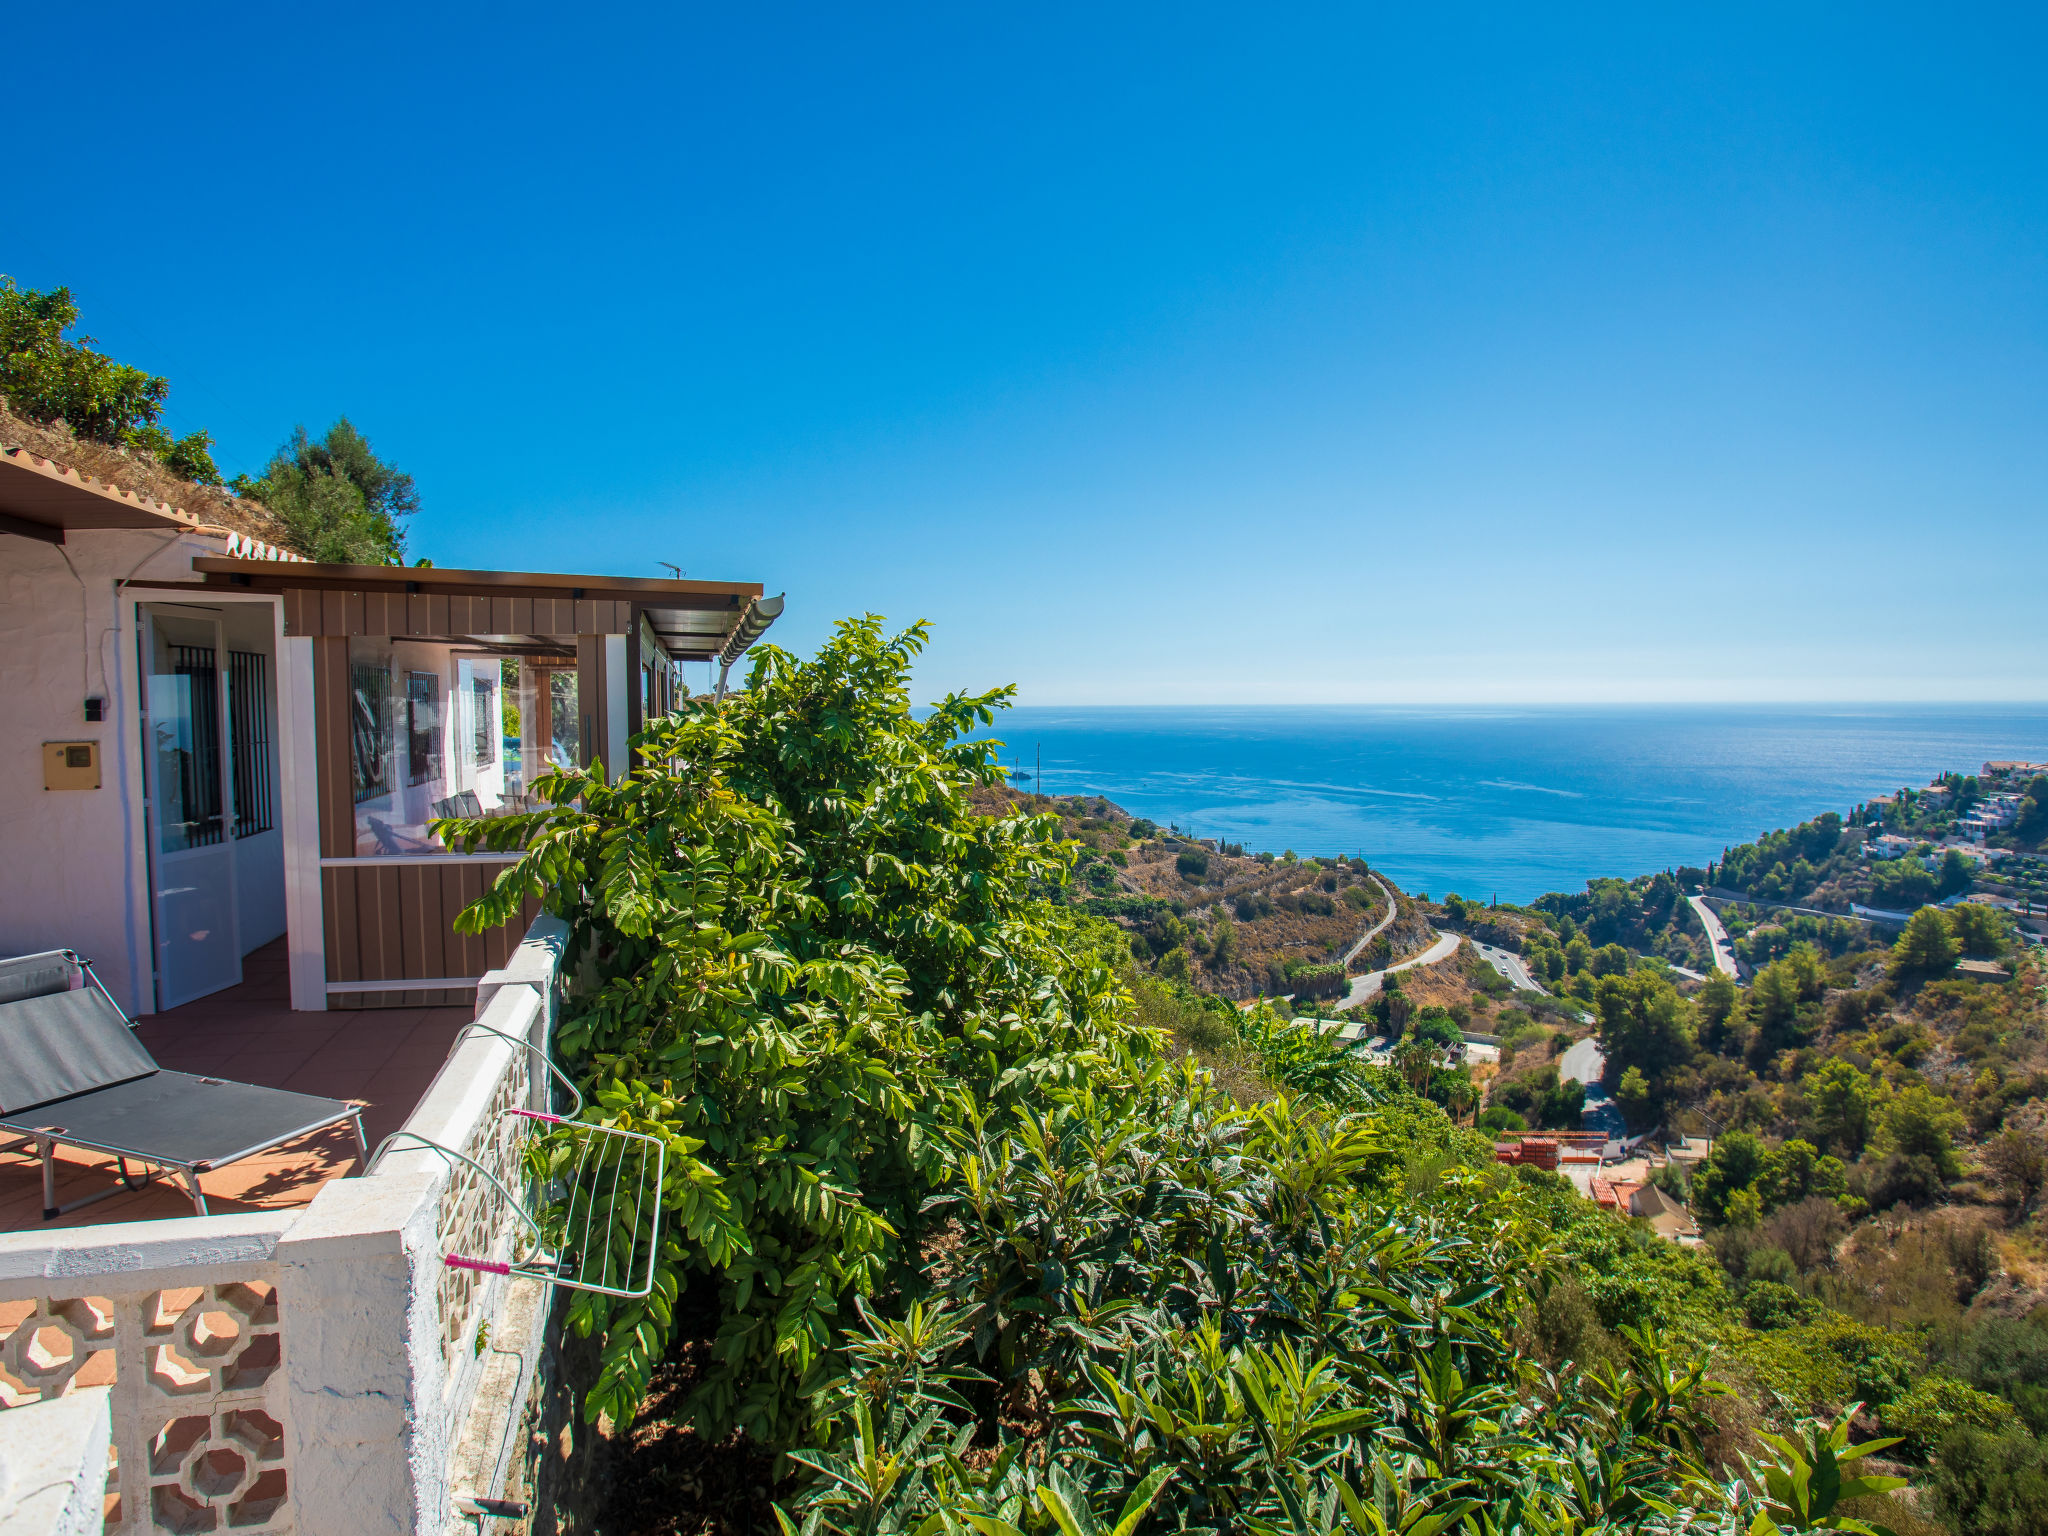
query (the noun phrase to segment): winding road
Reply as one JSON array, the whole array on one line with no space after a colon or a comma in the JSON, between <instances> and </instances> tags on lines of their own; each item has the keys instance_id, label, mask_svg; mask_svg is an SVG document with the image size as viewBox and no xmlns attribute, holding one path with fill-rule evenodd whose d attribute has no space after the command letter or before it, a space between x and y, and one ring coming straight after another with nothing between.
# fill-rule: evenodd
<instances>
[{"instance_id":1,"label":"winding road","mask_svg":"<svg viewBox=\"0 0 2048 1536\"><path fill-rule=\"evenodd\" d=\"M1436 963L1449 957L1456 951L1461 941L1458 934L1441 935L1427 950L1408 960L1353 978L1346 994L1339 1007L1346 1008L1359 1005L1377 994L1386 975Z\"/></svg>"},{"instance_id":2,"label":"winding road","mask_svg":"<svg viewBox=\"0 0 2048 1536\"><path fill-rule=\"evenodd\" d=\"M1504 949L1486 944L1475 939L1470 942L1477 953L1516 989L1543 994L1547 990L1533 978L1520 956Z\"/></svg>"},{"instance_id":3,"label":"winding road","mask_svg":"<svg viewBox=\"0 0 2048 1536\"><path fill-rule=\"evenodd\" d=\"M1340 963L1348 965L1368 944L1391 924L1397 914L1397 904L1392 892L1375 874L1367 876L1379 890L1386 902L1386 910L1382 917L1361 936L1342 957Z\"/></svg>"},{"instance_id":4,"label":"winding road","mask_svg":"<svg viewBox=\"0 0 2048 1536\"><path fill-rule=\"evenodd\" d=\"M1709 939L1716 970L1733 979L1739 979L1739 972L1728 934L1717 916L1707 905L1703 896L1694 895L1686 898L1698 916Z\"/></svg>"}]
</instances>

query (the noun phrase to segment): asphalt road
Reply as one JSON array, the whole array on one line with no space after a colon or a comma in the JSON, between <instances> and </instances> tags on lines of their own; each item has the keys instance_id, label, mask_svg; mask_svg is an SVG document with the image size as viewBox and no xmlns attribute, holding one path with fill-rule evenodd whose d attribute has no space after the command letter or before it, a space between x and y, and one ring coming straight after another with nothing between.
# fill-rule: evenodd
<instances>
[{"instance_id":1,"label":"asphalt road","mask_svg":"<svg viewBox=\"0 0 2048 1536\"><path fill-rule=\"evenodd\" d=\"M1439 962L1453 955L1461 942L1459 934L1442 935L1423 953L1403 962L1353 978L1346 996L1338 1006L1342 1008L1357 1006L1377 994L1385 975Z\"/></svg>"},{"instance_id":2,"label":"asphalt road","mask_svg":"<svg viewBox=\"0 0 2048 1536\"><path fill-rule=\"evenodd\" d=\"M1604 1076L1606 1061L1597 1037L1588 1036L1569 1047L1559 1059L1559 1075L1562 1080L1579 1082L1591 1088L1597 1087Z\"/></svg>"},{"instance_id":3,"label":"asphalt road","mask_svg":"<svg viewBox=\"0 0 2048 1536\"><path fill-rule=\"evenodd\" d=\"M1710 940L1716 970L1732 978L1739 978L1739 972L1728 934L1717 916L1700 896L1689 896L1688 901L1698 916Z\"/></svg>"},{"instance_id":4,"label":"asphalt road","mask_svg":"<svg viewBox=\"0 0 2048 1536\"><path fill-rule=\"evenodd\" d=\"M1472 940L1472 945L1476 952L1517 989L1544 994L1545 989L1533 978L1520 957L1509 951Z\"/></svg>"}]
</instances>

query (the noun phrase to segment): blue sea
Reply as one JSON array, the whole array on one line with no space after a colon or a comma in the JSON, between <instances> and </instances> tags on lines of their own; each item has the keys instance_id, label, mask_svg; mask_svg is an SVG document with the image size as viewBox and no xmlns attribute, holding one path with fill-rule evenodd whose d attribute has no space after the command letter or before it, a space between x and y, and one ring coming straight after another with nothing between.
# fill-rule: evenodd
<instances>
[{"instance_id":1,"label":"blue sea","mask_svg":"<svg viewBox=\"0 0 2048 1536\"><path fill-rule=\"evenodd\" d=\"M1703 707L1147 707L1020 707L1000 716L991 735L1004 741L1003 760L1029 775L1042 754L1044 790L1054 794L1101 793L1135 814L1262 850L1363 856L1409 891L1525 901L1550 890L1574 891L1599 874L1631 876L1681 864L1702 865L1732 844L1951 770L1975 772L1986 759L2048 760L2048 706L1808 706Z\"/></svg>"}]
</instances>

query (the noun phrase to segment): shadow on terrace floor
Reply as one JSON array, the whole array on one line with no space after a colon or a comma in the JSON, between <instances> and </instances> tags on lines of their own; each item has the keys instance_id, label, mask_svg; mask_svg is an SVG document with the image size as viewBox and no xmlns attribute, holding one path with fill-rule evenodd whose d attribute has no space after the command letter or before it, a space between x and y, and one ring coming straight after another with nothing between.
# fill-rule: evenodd
<instances>
[{"instance_id":1,"label":"shadow on terrace floor","mask_svg":"<svg viewBox=\"0 0 2048 1536\"><path fill-rule=\"evenodd\" d=\"M138 1036L162 1067L368 1104L363 1125L371 1148L405 1121L444 1061L470 1010L448 1007L295 1013L290 1010L285 941L280 939L247 956L241 985L140 1021ZM354 1133L344 1124L201 1176L210 1212L217 1213L305 1205L325 1181L357 1172ZM181 1185L161 1177L146 1188L115 1195L44 1223L39 1164L32 1152L0 1154L0 1232L190 1216L194 1207ZM113 1161L99 1154L61 1149L58 1161L58 1200L68 1202L113 1182Z\"/></svg>"}]
</instances>

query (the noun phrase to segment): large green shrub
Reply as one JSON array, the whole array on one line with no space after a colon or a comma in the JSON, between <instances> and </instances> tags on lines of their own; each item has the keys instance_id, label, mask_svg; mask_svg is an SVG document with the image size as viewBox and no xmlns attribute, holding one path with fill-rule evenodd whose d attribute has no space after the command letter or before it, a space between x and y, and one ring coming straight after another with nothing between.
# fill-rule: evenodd
<instances>
[{"instance_id":1,"label":"large green shrub","mask_svg":"<svg viewBox=\"0 0 2048 1536\"><path fill-rule=\"evenodd\" d=\"M1031 890L1063 878L1069 859L1054 817L977 815L971 793L1001 781L993 744L964 740L1009 693L949 697L922 721L911 711L906 682L924 627L887 640L875 618L846 622L808 664L770 646L756 656L748 689L719 708L691 705L636 737L640 765L624 778L564 769L537 783L546 811L449 827L455 843L527 850L463 919L476 928L505 919L530 892L571 923L576 984L558 1041L606 1120L666 1137L672 1154L658 1292L647 1304L579 1300L573 1322L604 1333L604 1367L589 1408L629 1418L666 1343L678 1289L704 1286L717 1300L713 1366L687 1410L707 1435L740 1425L776 1444L800 1442L813 1416L809 1395L839 1370L837 1343L861 1296L910 1277L928 1222L921 1205L953 1169L952 1140L971 1118L1081 1084L1107 1085L1130 1073L1153 1039L1122 1024L1111 974Z\"/></svg>"}]
</instances>

